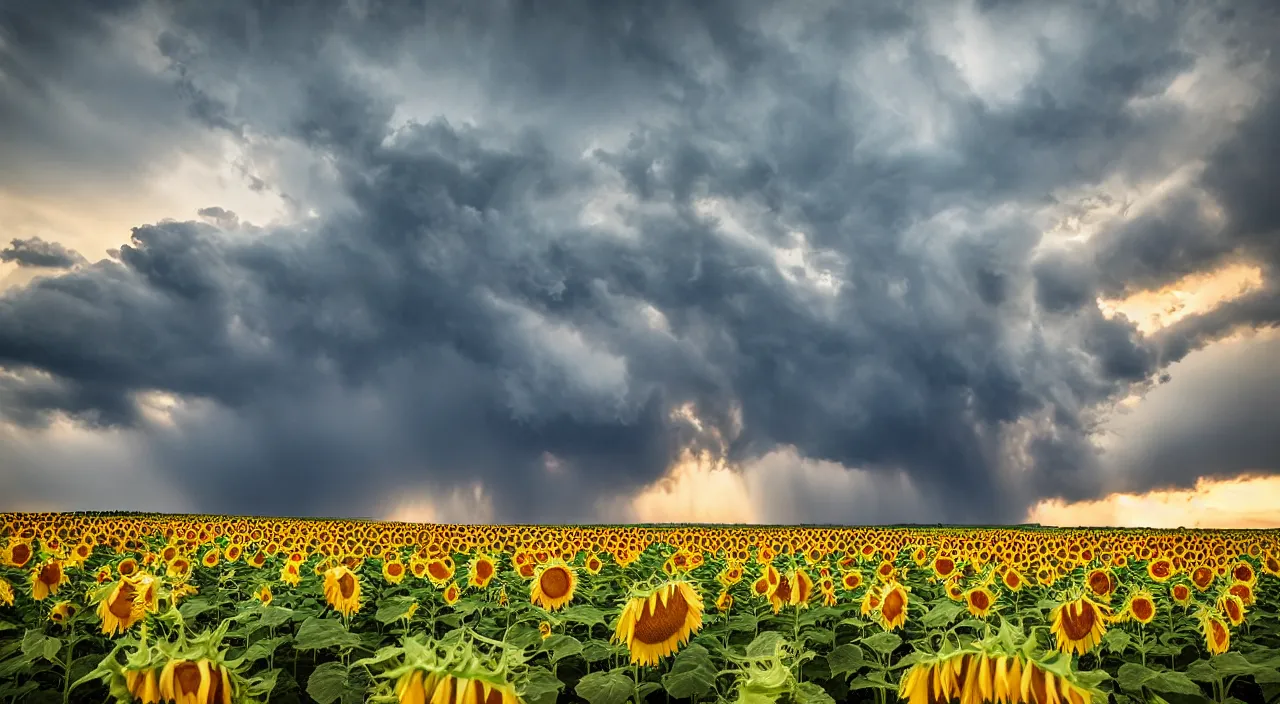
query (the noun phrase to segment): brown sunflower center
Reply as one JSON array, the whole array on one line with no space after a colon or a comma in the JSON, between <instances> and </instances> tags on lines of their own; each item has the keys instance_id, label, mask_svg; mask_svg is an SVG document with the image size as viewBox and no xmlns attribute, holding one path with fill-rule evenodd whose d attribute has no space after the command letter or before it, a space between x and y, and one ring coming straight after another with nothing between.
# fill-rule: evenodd
<instances>
[{"instance_id":1,"label":"brown sunflower center","mask_svg":"<svg viewBox=\"0 0 1280 704\"><path fill-rule=\"evenodd\" d=\"M570 586L570 578L568 572L563 567L555 566L544 571L540 579L539 584L543 594L552 599L559 599L568 593Z\"/></svg>"},{"instance_id":2,"label":"brown sunflower center","mask_svg":"<svg viewBox=\"0 0 1280 704\"><path fill-rule=\"evenodd\" d=\"M388 574L394 577L398 577L402 575L404 571L403 567L400 563L392 562L387 567Z\"/></svg>"},{"instance_id":3,"label":"brown sunflower center","mask_svg":"<svg viewBox=\"0 0 1280 704\"><path fill-rule=\"evenodd\" d=\"M1245 582L1250 581L1252 577L1252 569L1247 565L1242 564L1237 566L1233 571L1233 575L1237 580Z\"/></svg>"},{"instance_id":4,"label":"brown sunflower center","mask_svg":"<svg viewBox=\"0 0 1280 704\"><path fill-rule=\"evenodd\" d=\"M56 563L50 563L41 568L38 578L40 582L48 586L56 585L60 582L62 574L61 567Z\"/></svg>"},{"instance_id":5,"label":"brown sunflower center","mask_svg":"<svg viewBox=\"0 0 1280 704\"><path fill-rule=\"evenodd\" d=\"M337 582L342 598L347 599L351 598L354 593L356 586L356 580L350 572L345 572L338 578Z\"/></svg>"},{"instance_id":6,"label":"brown sunflower center","mask_svg":"<svg viewBox=\"0 0 1280 704\"><path fill-rule=\"evenodd\" d=\"M969 596L969 604L975 609L980 610L986 610L990 605L990 600L986 593L981 591L971 592Z\"/></svg>"},{"instance_id":7,"label":"brown sunflower center","mask_svg":"<svg viewBox=\"0 0 1280 704\"><path fill-rule=\"evenodd\" d=\"M1214 574L1208 567L1199 567L1193 573L1192 579L1198 587L1205 588L1212 582Z\"/></svg>"},{"instance_id":8,"label":"brown sunflower center","mask_svg":"<svg viewBox=\"0 0 1280 704\"><path fill-rule=\"evenodd\" d=\"M428 565L428 571L432 577L438 580L448 579L449 575L449 571L446 565L441 561L434 561Z\"/></svg>"},{"instance_id":9,"label":"brown sunflower center","mask_svg":"<svg viewBox=\"0 0 1280 704\"><path fill-rule=\"evenodd\" d=\"M477 564L476 573L479 580L487 580L493 575L494 569L493 564L487 560L482 560Z\"/></svg>"},{"instance_id":10,"label":"brown sunflower center","mask_svg":"<svg viewBox=\"0 0 1280 704\"><path fill-rule=\"evenodd\" d=\"M774 594L777 598L783 601L789 601L791 597L792 591L790 581L786 579L782 579L778 583L775 589Z\"/></svg>"},{"instance_id":11,"label":"brown sunflower center","mask_svg":"<svg viewBox=\"0 0 1280 704\"><path fill-rule=\"evenodd\" d=\"M1138 598L1133 601L1131 605L1131 610L1135 617L1140 620L1145 621L1151 618L1154 612L1154 604L1149 600L1145 598Z\"/></svg>"},{"instance_id":12,"label":"brown sunflower center","mask_svg":"<svg viewBox=\"0 0 1280 704\"><path fill-rule=\"evenodd\" d=\"M1184 585L1176 585L1173 590L1173 594L1174 598L1180 601L1185 600L1189 598L1189 589Z\"/></svg>"},{"instance_id":13,"label":"brown sunflower center","mask_svg":"<svg viewBox=\"0 0 1280 704\"><path fill-rule=\"evenodd\" d=\"M1151 574L1158 578L1164 578L1169 576L1171 571L1171 565L1165 561L1161 560L1154 563L1151 568Z\"/></svg>"},{"instance_id":14,"label":"brown sunflower center","mask_svg":"<svg viewBox=\"0 0 1280 704\"><path fill-rule=\"evenodd\" d=\"M1103 572L1093 572L1089 578L1089 587L1094 593L1100 596L1109 593L1111 584L1109 576Z\"/></svg>"},{"instance_id":15,"label":"brown sunflower center","mask_svg":"<svg viewBox=\"0 0 1280 704\"><path fill-rule=\"evenodd\" d=\"M890 591L884 598L884 602L881 608L881 612L887 620L895 620L902 614L905 606L905 598L901 589L895 588Z\"/></svg>"},{"instance_id":16,"label":"brown sunflower center","mask_svg":"<svg viewBox=\"0 0 1280 704\"><path fill-rule=\"evenodd\" d=\"M1223 624L1216 620L1214 620L1209 622L1215 644L1221 644L1226 642L1229 634L1227 630Z\"/></svg>"},{"instance_id":17,"label":"brown sunflower center","mask_svg":"<svg viewBox=\"0 0 1280 704\"><path fill-rule=\"evenodd\" d=\"M193 662L187 661L179 664L175 667L174 672L175 688L178 694L193 693L198 693L201 682L201 674L198 665Z\"/></svg>"},{"instance_id":18,"label":"brown sunflower center","mask_svg":"<svg viewBox=\"0 0 1280 704\"><path fill-rule=\"evenodd\" d=\"M30 547L24 543L18 543L12 548L11 555L11 561L19 566L24 565L30 557L31 553Z\"/></svg>"},{"instance_id":19,"label":"brown sunflower center","mask_svg":"<svg viewBox=\"0 0 1280 704\"><path fill-rule=\"evenodd\" d=\"M660 598L654 604L646 603L634 627L634 639L648 645L660 644L679 633L685 624L690 608L681 590L677 588L669 588L670 592L665 605Z\"/></svg>"},{"instance_id":20,"label":"brown sunflower center","mask_svg":"<svg viewBox=\"0 0 1280 704\"><path fill-rule=\"evenodd\" d=\"M124 582L117 593L115 599L108 605L108 609L117 619L124 620L128 619L132 613L134 597L136 593L136 589L130 582Z\"/></svg>"},{"instance_id":21,"label":"brown sunflower center","mask_svg":"<svg viewBox=\"0 0 1280 704\"><path fill-rule=\"evenodd\" d=\"M1076 602L1065 605L1061 612L1061 620L1063 631L1070 641L1081 641L1091 633L1097 621L1098 614L1092 604L1085 602Z\"/></svg>"},{"instance_id":22,"label":"brown sunflower center","mask_svg":"<svg viewBox=\"0 0 1280 704\"><path fill-rule=\"evenodd\" d=\"M1008 572L1005 576L1005 584L1011 589L1016 589L1020 584L1021 579L1017 573L1013 572Z\"/></svg>"},{"instance_id":23,"label":"brown sunflower center","mask_svg":"<svg viewBox=\"0 0 1280 704\"><path fill-rule=\"evenodd\" d=\"M954 570L955 564L950 558L940 558L934 562L935 571L941 576L947 576Z\"/></svg>"}]
</instances>

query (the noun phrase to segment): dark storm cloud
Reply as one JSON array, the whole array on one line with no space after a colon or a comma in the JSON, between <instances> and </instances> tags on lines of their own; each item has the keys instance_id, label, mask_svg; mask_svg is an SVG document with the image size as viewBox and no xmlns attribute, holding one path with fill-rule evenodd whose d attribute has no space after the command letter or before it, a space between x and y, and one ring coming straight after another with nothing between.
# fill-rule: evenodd
<instances>
[{"instance_id":1,"label":"dark storm cloud","mask_svg":"<svg viewBox=\"0 0 1280 704\"><path fill-rule=\"evenodd\" d=\"M25 238L14 238L9 246L0 251L0 262L12 262L22 267L66 269L86 261L83 256L59 243L46 241L38 237Z\"/></svg>"},{"instance_id":2,"label":"dark storm cloud","mask_svg":"<svg viewBox=\"0 0 1280 704\"><path fill-rule=\"evenodd\" d=\"M205 510L363 514L411 482L484 482L502 519L594 519L594 499L628 493L660 477L683 445L709 440L669 413L686 402L727 441L731 459L747 461L783 447L911 485L910 520L1018 520L1039 496L1100 491L1094 412L1156 376L1167 347L1142 337L1128 319L1102 317L1094 297L1173 279L1235 253L1192 200L1172 201L1079 249L1038 249L1053 192L1090 188L1115 174L1138 182L1168 171L1164 150L1179 139L1186 118L1173 106L1135 112L1133 101L1158 95L1195 60L1178 36L1230 37L1239 25L1265 20L1242 6L1233 19L1204 17L1176 3L1144 16L1106 5L1078 15L1078 41L1033 41L1042 68L1008 101L984 95L930 41L931 4L891 11L731 3L711 10L661 2L615 10L585 2L548 12L523 3L287 4L186 3L171 8L154 39L191 114L212 130L282 150L305 145L319 166L282 172L280 191L301 199L315 179L329 178L341 202L306 202L317 218L259 229L214 206L200 211L206 223L166 221L138 227L116 257L0 294L0 406L11 421L38 425L51 411L140 433L156 463ZM1225 203L1232 228L1256 230L1266 208L1250 200ZM1048 8L997 6L989 19L1035 29ZM157 391L187 399L162 425L150 419L144 397ZM1223 329L1199 327L1187 337L1208 340Z\"/></svg>"}]
</instances>

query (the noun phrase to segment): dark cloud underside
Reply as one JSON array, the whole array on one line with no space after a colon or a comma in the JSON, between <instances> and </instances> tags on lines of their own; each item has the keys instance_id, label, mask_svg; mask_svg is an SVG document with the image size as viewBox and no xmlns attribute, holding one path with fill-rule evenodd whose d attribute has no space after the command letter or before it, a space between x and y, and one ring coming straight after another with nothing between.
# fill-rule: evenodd
<instances>
[{"instance_id":1,"label":"dark cloud underside","mask_svg":"<svg viewBox=\"0 0 1280 704\"><path fill-rule=\"evenodd\" d=\"M1087 497L1106 488L1091 434L1108 405L1152 382L1165 365L1241 326L1272 326L1277 318L1275 168L1279 74L1262 38L1280 26L1270 5L1164 3L1148 12L1122 5L996 5L971 10L1003 36L994 50L938 24L959 5L922 3L876 9L839 3L569 4L552 11L536 3L191 3L141 10L75 7L76 22L58 30L56 9L35 3L5 11L4 66L44 66L19 76L33 96L86 59L59 60L52 48L117 17L142 18L169 87L155 102L182 101L187 121L152 138L156 143L190 128L236 140L278 164L271 187L315 214L288 224L259 227L212 203L196 220L140 224L116 256L0 293L0 408L11 423L36 429L61 412L90 427L133 429L151 461L203 511L364 514L405 485L483 482L503 520L596 519L596 499L632 492L661 477L683 446L708 440L670 412L686 403L726 441L730 459L748 461L789 445L803 457L866 469L937 498L945 515L903 515L902 520L1015 521L1041 496ZM1267 280L1253 296L1145 338L1127 318L1105 318L1094 301L1161 286L1230 261L1259 262ZM1142 213L1117 219L1084 243L1050 242L1044 234L1088 193L1107 200L1106 183L1152 184L1186 161L1203 158L1202 172ZM1237 125L1212 122L1165 92L1212 59L1250 68L1260 98ZM53 243L14 243L5 260L68 267L74 254ZM186 399L161 423L145 407L154 391ZM1139 472L1143 486L1194 480ZM985 63L983 51L1019 57Z\"/></svg>"}]
</instances>

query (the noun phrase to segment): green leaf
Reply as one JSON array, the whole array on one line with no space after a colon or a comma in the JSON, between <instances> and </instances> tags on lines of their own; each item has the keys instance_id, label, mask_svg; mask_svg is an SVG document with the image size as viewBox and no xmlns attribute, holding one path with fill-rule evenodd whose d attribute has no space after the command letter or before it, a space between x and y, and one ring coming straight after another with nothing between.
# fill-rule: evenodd
<instances>
[{"instance_id":1,"label":"green leaf","mask_svg":"<svg viewBox=\"0 0 1280 704\"><path fill-rule=\"evenodd\" d=\"M1210 661L1202 660L1197 660L1189 665L1185 670L1185 674L1191 679L1196 682L1211 683L1216 682L1220 676L1217 670Z\"/></svg>"},{"instance_id":2,"label":"green leaf","mask_svg":"<svg viewBox=\"0 0 1280 704\"><path fill-rule=\"evenodd\" d=\"M339 662L326 662L317 667L308 679L306 690L307 694L319 704L331 704L341 698L347 689L346 685L349 673L347 667Z\"/></svg>"},{"instance_id":3,"label":"green leaf","mask_svg":"<svg viewBox=\"0 0 1280 704\"><path fill-rule=\"evenodd\" d=\"M582 650L582 643L572 636L564 634L554 634L543 640L543 649L550 653L550 661L554 663L568 657L580 654Z\"/></svg>"},{"instance_id":4,"label":"green leaf","mask_svg":"<svg viewBox=\"0 0 1280 704\"><path fill-rule=\"evenodd\" d=\"M266 606L262 608L261 615L259 622L259 627L274 628L286 623L293 618L294 614L293 610L287 608L276 606Z\"/></svg>"},{"instance_id":5,"label":"green leaf","mask_svg":"<svg viewBox=\"0 0 1280 704\"><path fill-rule=\"evenodd\" d=\"M832 607L823 606L806 611L799 617L799 624L802 626L813 625L823 620L839 615L843 610Z\"/></svg>"},{"instance_id":6,"label":"green leaf","mask_svg":"<svg viewBox=\"0 0 1280 704\"><path fill-rule=\"evenodd\" d=\"M834 648L826 657L833 677L838 677L856 672L866 664L862 649L855 644L847 643Z\"/></svg>"},{"instance_id":7,"label":"green leaf","mask_svg":"<svg viewBox=\"0 0 1280 704\"><path fill-rule=\"evenodd\" d=\"M1117 628L1113 628L1105 633L1102 639L1103 646L1108 652L1115 653L1123 653L1132 641L1132 637L1124 630Z\"/></svg>"},{"instance_id":8,"label":"green leaf","mask_svg":"<svg viewBox=\"0 0 1280 704\"><path fill-rule=\"evenodd\" d=\"M378 607L373 618L380 623L387 624L406 618L417 602L413 596L396 596L384 599L378 602Z\"/></svg>"},{"instance_id":9,"label":"green leaf","mask_svg":"<svg viewBox=\"0 0 1280 704\"><path fill-rule=\"evenodd\" d=\"M312 616L302 623L294 642L294 650L319 650L337 647L342 648L354 647L360 643L360 637L356 634L348 632L341 620L334 618L323 618Z\"/></svg>"},{"instance_id":10,"label":"green leaf","mask_svg":"<svg viewBox=\"0 0 1280 704\"><path fill-rule=\"evenodd\" d=\"M944 626L949 623L962 612L966 611L965 607L957 603L947 601L936 604L922 619L922 624L928 628L936 628Z\"/></svg>"},{"instance_id":11,"label":"green leaf","mask_svg":"<svg viewBox=\"0 0 1280 704\"><path fill-rule=\"evenodd\" d=\"M794 692L794 699L797 704L835 704L835 700L820 686L811 682L804 682L797 685Z\"/></svg>"},{"instance_id":12,"label":"green leaf","mask_svg":"<svg viewBox=\"0 0 1280 704\"><path fill-rule=\"evenodd\" d=\"M189 599L183 600L178 610L185 622L192 623L198 616L215 608L206 599L195 597Z\"/></svg>"},{"instance_id":13,"label":"green leaf","mask_svg":"<svg viewBox=\"0 0 1280 704\"><path fill-rule=\"evenodd\" d=\"M248 681L248 695L255 697L259 697L269 700L269 695L273 692L276 687L278 678L283 670L280 668L276 668L257 675Z\"/></svg>"},{"instance_id":14,"label":"green leaf","mask_svg":"<svg viewBox=\"0 0 1280 704\"><path fill-rule=\"evenodd\" d=\"M1202 695L1200 687L1185 675L1179 672L1171 671L1165 671L1159 673L1154 677L1145 682L1146 686L1157 692Z\"/></svg>"},{"instance_id":15,"label":"green leaf","mask_svg":"<svg viewBox=\"0 0 1280 704\"><path fill-rule=\"evenodd\" d=\"M746 647L746 655L749 657L762 657L774 655L777 651L778 647L785 641L781 634L775 631L764 631L757 635L755 639Z\"/></svg>"},{"instance_id":16,"label":"green leaf","mask_svg":"<svg viewBox=\"0 0 1280 704\"><path fill-rule=\"evenodd\" d=\"M681 699L696 699L704 696L715 686L716 670L706 648L698 644L691 644L677 654L668 673L662 677L662 685L671 696Z\"/></svg>"},{"instance_id":17,"label":"green leaf","mask_svg":"<svg viewBox=\"0 0 1280 704\"><path fill-rule=\"evenodd\" d=\"M553 704L557 701L559 693L564 688L564 683L546 668L541 666L537 666L529 669L525 679L523 699L530 704Z\"/></svg>"},{"instance_id":18,"label":"green leaf","mask_svg":"<svg viewBox=\"0 0 1280 704\"><path fill-rule=\"evenodd\" d=\"M876 652L885 655L889 655L901 645L903 641L898 635L890 632L880 632L862 639L862 643Z\"/></svg>"},{"instance_id":19,"label":"green leaf","mask_svg":"<svg viewBox=\"0 0 1280 704\"><path fill-rule=\"evenodd\" d=\"M575 687L574 692L591 704L624 704L634 693L634 684L631 678L617 671L611 672L593 672L584 676Z\"/></svg>"},{"instance_id":20,"label":"green leaf","mask_svg":"<svg viewBox=\"0 0 1280 704\"><path fill-rule=\"evenodd\" d=\"M612 655L614 649L607 643L598 639L594 639L583 644L581 655L585 662L592 663L606 659Z\"/></svg>"},{"instance_id":21,"label":"green leaf","mask_svg":"<svg viewBox=\"0 0 1280 704\"><path fill-rule=\"evenodd\" d=\"M872 688L890 690L896 690L897 686L889 682L878 672L871 672L867 676L854 678L850 685L850 690L858 690Z\"/></svg>"},{"instance_id":22,"label":"green leaf","mask_svg":"<svg viewBox=\"0 0 1280 704\"><path fill-rule=\"evenodd\" d=\"M265 659L271 656L279 646L291 640L292 636L283 635L272 638L263 638L249 645L242 656L246 662L254 662Z\"/></svg>"},{"instance_id":23,"label":"green leaf","mask_svg":"<svg viewBox=\"0 0 1280 704\"><path fill-rule=\"evenodd\" d=\"M22 642L22 651L28 660L34 660L39 657L56 663L62 648L62 642L58 638L47 635L37 629L32 629L25 632Z\"/></svg>"},{"instance_id":24,"label":"green leaf","mask_svg":"<svg viewBox=\"0 0 1280 704\"><path fill-rule=\"evenodd\" d=\"M736 615L729 617L727 626L730 631L744 632L755 631L759 620L752 614L746 613Z\"/></svg>"},{"instance_id":25,"label":"green leaf","mask_svg":"<svg viewBox=\"0 0 1280 704\"><path fill-rule=\"evenodd\" d=\"M583 624L589 627L604 624L606 621L605 613L596 607L584 604L580 604L566 608L560 613L560 618L565 621Z\"/></svg>"}]
</instances>

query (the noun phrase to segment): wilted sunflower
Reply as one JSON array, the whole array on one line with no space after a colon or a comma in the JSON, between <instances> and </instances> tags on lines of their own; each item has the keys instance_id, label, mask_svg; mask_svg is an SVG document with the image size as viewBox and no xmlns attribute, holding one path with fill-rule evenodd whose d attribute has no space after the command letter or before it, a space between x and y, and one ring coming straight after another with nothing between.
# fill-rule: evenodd
<instances>
[{"instance_id":1,"label":"wilted sunflower","mask_svg":"<svg viewBox=\"0 0 1280 704\"><path fill-rule=\"evenodd\" d=\"M1228 593L1224 593L1217 601L1216 605L1219 612L1225 616L1232 626L1238 626L1242 624L1245 618L1246 610L1242 599L1238 596Z\"/></svg>"},{"instance_id":2,"label":"wilted sunflower","mask_svg":"<svg viewBox=\"0 0 1280 704\"><path fill-rule=\"evenodd\" d=\"M883 587L880 593L879 614L879 620L882 627L887 631L891 631L903 625L906 621L909 601L907 588L896 582L888 582Z\"/></svg>"},{"instance_id":3,"label":"wilted sunflower","mask_svg":"<svg viewBox=\"0 0 1280 704\"><path fill-rule=\"evenodd\" d=\"M1063 652L1073 652L1081 654L1088 652L1098 645L1106 631L1106 622L1110 616L1110 608L1093 601L1089 596L1083 594L1075 599L1061 603L1054 607L1050 613L1051 631L1055 635L1057 649Z\"/></svg>"},{"instance_id":4,"label":"wilted sunflower","mask_svg":"<svg viewBox=\"0 0 1280 704\"><path fill-rule=\"evenodd\" d=\"M296 587L300 583L302 578L298 563L291 561L287 561L282 564L280 575L280 580L291 587Z\"/></svg>"},{"instance_id":5,"label":"wilted sunflower","mask_svg":"<svg viewBox=\"0 0 1280 704\"><path fill-rule=\"evenodd\" d=\"M53 623L65 627L67 623L75 614L78 610L76 606L67 600L63 600L53 605L48 619Z\"/></svg>"},{"instance_id":6,"label":"wilted sunflower","mask_svg":"<svg viewBox=\"0 0 1280 704\"><path fill-rule=\"evenodd\" d=\"M97 604L97 613L101 621L101 633L108 636L125 632L144 616L146 611L135 578L123 576Z\"/></svg>"},{"instance_id":7,"label":"wilted sunflower","mask_svg":"<svg viewBox=\"0 0 1280 704\"><path fill-rule=\"evenodd\" d=\"M722 589L716 600L715 605L717 611L724 613L728 612L732 607L734 600L733 595L726 589Z\"/></svg>"},{"instance_id":8,"label":"wilted sunflower","mask_svg":"<svg viewBox=\"0 0 1280 704\"><path fill-rule=\"evenodd\" d=\"M172 701L176 704L231 704L233 699L233 690L229 670L203 658L198 661L175 659L166 663L160 675L158 683L161 697L164 701Z\"/></svg>"},{"instance_id":9,"label":"wilted sunflower","mask_svg":"<svg viewBox=\"0 0 1280 704\"><path fill-rule=\"evenodd\" d=\"M32 593L33 599L40 601L51 595L56 595L62 585L69 581L64 569L62 562L55 558L50 558L33 569L31 573Z\"/></svg>"},{"instance_id":10,"label":"wilted sunflower","mask_svg":"<svg viewBox=\"0 0 1280 704\"><path fill-rule=\"evenodd\" d=\"M1251 607L1255 602L1255 596L1252 583L1237 581L1227 589L1227 593L1239 597L1242 603L1246 607Z\"/></svg>"},{"instance_id":11,"label":"wilted sunflower","mask_svg":"<svg viewBox=\"0 0 1280 704\"><path fill-rule=\"evenodd\" d=\"M128 669L124 670L125 679L128 690L135 700L143 704L160 704L162 700L158 684L158 677L154 668L146 668L142 669Z\"/></svg>"},{"instance_id":12,"label":"wilted sunflower","mask_svg":"<svg viewBox=\"0 0 1280 704\"><path fill-rule=\"evenodd\" d=\"M336 611L347 617L359 610L360 606L361 587L358 576L342 564L324 571L324 595L329 605Z\"/></svg>"},{"instance_id":13,"label":"wilted sunflower","mask_svg":"<svg viewBox=\"0 0 1280 704\"><path fill-rule=\"evenodd\" d=\"M443 591L443 598L447 606L453 606L459 601L461 594L460 589L456 582L450 582Z\"/></svg>"},{"instance_id":14,"label":"wilted sunflower","mask_svg":"<svg viewBox=\"0 0 1280 704\"><path fill-rule=\"evenodd\" d=\"M15 597L12 585L2 577L0 577L0 605L11 606L13 605Z\"/></svg>"},{"instance_id":15,"label":"wilted sunflower","mask_svg":"<svg viewBox=\"0 0 1280 704\"><path fill-rule=\"evenodd\" d=\"M807 572L803 568L794 570L788 577L791 595L790 601L791 605L806 609L813 592L814 582Z\"/></svg>"},{"instance_id":16,"label":"wilted sunflower","mask_svg":"<svg viewBox=\"0 0 1280 704\"><path fill-rule=\"evenodd\" d=\"M1218 615L1207 609L1202 609L1197 616L1201 622L1201 630L1206 642L1207 647L1211 655L1218 655L1227 651L1230 646L1230 631L1226 622Z\"/></svg>"},{"instance_id":17,"label":"wilted sunflower","mask_svg":"<svg viewBox=\"0 0 1280 704\"><path fill-rule=\"evenodd\" d=\"M264 606L269 606L274 598L270 588L268 584L262 584L254 593L254 597Z\"/></svg>"},{"instance_id":18,"label":"wilted sunflower","mask_svg":"<svg viewBox=\"0 0 1280 704\"><path fill-rule=\"evenodd\" d=\"M536 571L531 591L531 603L537 604L549 611L554 611L563 607L572 600L577 582L576 574L573 569L562 561L557 559L540 566Z\"/></svg>"},{"instance_id":19,"label":"wilted sunflower","mask_svg":"<svg viewBox=\"0 0 1280 704\"><path fill-rule=\"evenodd\" d=\"M480 553L473 558L470 564L469 571L468 582L471 587L482 589L487 587L494 577L496 573L496 569L494 561L487 554Z\"/></svg>"},{"instance_id":20,"label":"wilted sunflower","mask_svg":"<svg viewBox=\"0 0 1280 704\"><path fill-rule=\"evenodd\" d=\"M656 665L661 658L676 652L702 625L703 600L694 587L684 580L671 580L653 588L633 590L622 611L612 641L627 645L633 664Z\"/></svg>"}]
</instances>

